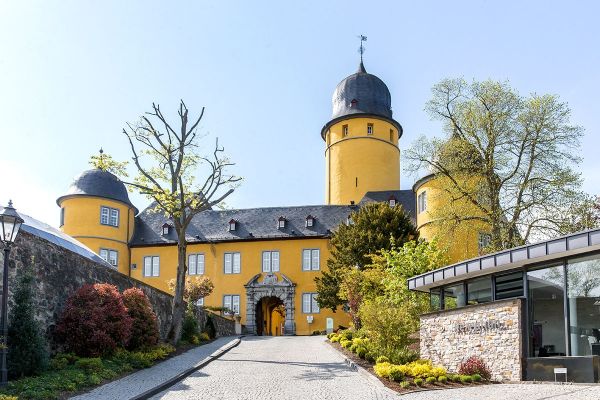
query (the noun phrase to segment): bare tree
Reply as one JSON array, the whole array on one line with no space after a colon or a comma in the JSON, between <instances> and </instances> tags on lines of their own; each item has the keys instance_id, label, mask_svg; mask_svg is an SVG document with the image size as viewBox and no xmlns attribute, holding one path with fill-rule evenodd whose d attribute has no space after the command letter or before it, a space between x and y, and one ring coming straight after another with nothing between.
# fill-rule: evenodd
<instances>
[{"instance_id":1,"label":"bare tree","mask_svg":"<svg viewBox=\"0 0 600 400\"><path fill-rule=\"evenodd\" d=\"M186 231L193 218L199 213L219 204L234 191L235 183L242 179L226 173L228 168L233 165L223 154L225 149L220 147L217 140L210 156L200 155L200 137L197 133L198 126L204 114L204 107L196 119L190 121L185 103L181 100L178 111L178 126L171 125L163 114L159 105L152 103L152 111L144 114L136 124L128 123L123 132L129 140L133 161L138 173L134 180L127 183L152 200L156 211L161 212L172 219L177 236L178 260L174 298L172 306L172 322L168 337L171 342L175 343L180 339L184 308L184 299L186 267Z\"/></svg>"},{"instance_id":2,"label":"bare tree","mask_svg":"<svg viewBox=\"0 0 600 400\"><path fill-rule=\"evenodd\" d=\"M533 95L522 97L506 83L490 81L468 83L462 79L447 79L432 87L433 96L425 108L434 119L441 120L448 136L444 140L421 138L405 153L409 171L416 172L426 169L442 179L444 195L454 205L432 212L434 220L449 227L456 226L466 221L478 221L490 227L492 239L491 250L519 245L531 239L559 233L564 225L564 210L577 203L582 196L580 175L574 168L579 162L579 142L584 129L570 123L570 108L555 95Z\"/></svg>"}]
</instances>

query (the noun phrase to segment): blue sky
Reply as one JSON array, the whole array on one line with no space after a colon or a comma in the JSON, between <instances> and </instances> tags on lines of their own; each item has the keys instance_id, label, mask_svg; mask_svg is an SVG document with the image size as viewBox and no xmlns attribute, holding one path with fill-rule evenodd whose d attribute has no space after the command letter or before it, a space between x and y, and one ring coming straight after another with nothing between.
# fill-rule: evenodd
<instances>
[{"instance_id":1,"label":"blue sky","mask_svg":"<svg viewBox=\"0 0 600 400\"><path fill-rule=\"evenodd\" d=\"M432 86L444 77L508 80L522 93L556 93L572 107L572 121L586 128L582 149L585 190L600 193L599 131L600 57L600 3L593 1L563 2L545 1L436 1L187 1L31 1L5 0L0 3L0 166L2 173L0 205L12 198L20 211L57 226L59 212L54 200L66 190L75 175L88 168L88 158L101 147L121 161L130 158L122 128L157 102L174 116L179 98L183 98L193 112L207 107L200 131L208 135L208 147L216 135L236 165L233 171L245 180L228 202L229 207L243 208L260 206L318 204L324 202L324 147L319 131L331 115L331 95L338 81L357 70L359 34L368 35L365 68L384 80L392 93L394 117L405 127L400 147L406 148L420 135L438 135L442 127L423 111ZM402 175L401 187L410 188L415 177ZM148 201L135 194L131 199L142 209Z\"/></svg>"}]
</instances>

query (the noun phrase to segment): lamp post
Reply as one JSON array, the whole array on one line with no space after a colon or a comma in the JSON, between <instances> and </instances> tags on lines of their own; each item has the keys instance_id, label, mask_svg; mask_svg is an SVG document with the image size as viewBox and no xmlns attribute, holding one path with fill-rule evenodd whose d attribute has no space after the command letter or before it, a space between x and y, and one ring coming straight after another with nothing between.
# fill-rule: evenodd
<instances>
[{"instance_id":1,"label":"lamp post","mask_svg":"<svg viewBox=\"0 0 600 400\"><path fill-rule=\"evenodd\" d=\"M7 371L7 342L8 328L7 319L8 307L7 303L8 299L8 271L10 247L14 242L21 226L24 221L12 206L12 201L9 200L8 206L3 208L0 212L0 240L4 246L4 257L3 280L2 290L1 317L0 321L2 332L2 338L0 343L1 347L0 382L0 386L5 386L8 380Z\"/></svg>"}]
</instances>

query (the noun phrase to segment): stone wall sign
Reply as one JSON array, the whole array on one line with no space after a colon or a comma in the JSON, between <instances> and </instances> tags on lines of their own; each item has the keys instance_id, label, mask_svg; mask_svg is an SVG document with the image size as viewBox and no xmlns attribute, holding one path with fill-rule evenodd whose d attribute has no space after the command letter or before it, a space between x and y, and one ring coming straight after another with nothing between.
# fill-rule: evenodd
<instances>
[{"instance_id":1,"label":"stone wall sign","mask_svg":"<svg viewBox=\"0 0 600 400\"><path fill-rule=\"evenodd\" d=\"M420 341L420 358L429 359L435 364L444 366L451 372L458 372L459 364L471 356L480 356L492 371L492 380L503 381L522 381L523 362L523 299L509 299L495 302L430 313L421 316Z\"/></svg>"}]
</instances>

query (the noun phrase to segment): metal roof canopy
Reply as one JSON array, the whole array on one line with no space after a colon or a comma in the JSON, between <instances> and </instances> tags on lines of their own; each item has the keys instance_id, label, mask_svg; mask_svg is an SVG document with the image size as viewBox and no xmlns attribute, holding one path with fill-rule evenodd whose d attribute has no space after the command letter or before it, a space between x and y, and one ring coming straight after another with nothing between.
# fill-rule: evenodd
<instances>
[{"instance_id":1,"label":"metal roof canopy","mask_svg":"<svg viewBox=\"0 0 600 400\"><path fill-rule=\"evenodd\" d=\"M562 237L509 249L464 261L434 270L408 279L408 289L427 292L432 288L455 282L462 281L476 277L518 268L530 264L558 259L574 255L600 250L600 228L567 235Z\"/></svg>"}]
</instances>

